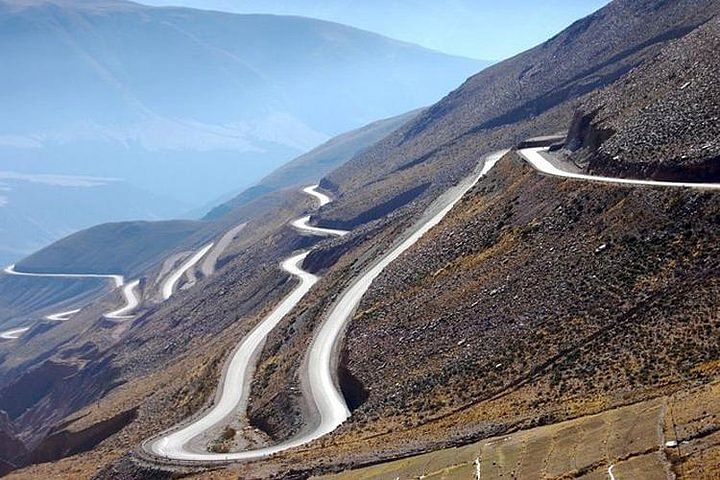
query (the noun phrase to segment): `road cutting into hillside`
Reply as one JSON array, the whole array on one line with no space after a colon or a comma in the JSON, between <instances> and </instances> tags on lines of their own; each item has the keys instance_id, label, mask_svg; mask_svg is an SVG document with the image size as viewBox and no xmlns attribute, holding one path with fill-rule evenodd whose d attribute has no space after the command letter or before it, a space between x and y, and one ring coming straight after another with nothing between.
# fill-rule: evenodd
<instances>
[{"instance_id":1,"label":"road cutting into hillside","mask_svg":"<svg viewBox=\"0 0 720 480\"><path fill-rule=\"evenodd\" d=\"M114 288L124 287L122 292L126 303L126 305L120 309L104 315L108 318L117 319L125 319L132 318L126 315L137 306L139 302L138 298L134 294L133 289L138 285L138 281L125 285L125 281L123 275L111 274L93 274L59 273L45 273L23 272L17 270L14 264L4 268L4 273L15 276L51 278L88 279L100 279L112 281ZM0 332L0 339L15 340L30 329L30 327L22 327L9 330L4 332ZM75 310L66 311L48 315L44 318L50 321L67 321L73 315L79 312L80 308Z\"/></svg>"},{"instance_id":2,"label":"road cutting into hillside","mask_svg":"<svg viewBox=\"0 0 720 480\"><path fill-rule=\"evenodd\" d=\"M300 268L307 251L284 261L282 268L300 280L300 284L244 339L234 353L226 370L214 404L207 413L185 425L172 430L142 444L145 451L157 457L172 461L210 463L258 459L312 442L332 432L351 416L346 402L338 387L334 367L345 328L367 290L384 269L413 245L426 233L441 222L446 215L479 180L486 175L507 151L503 151L487 156L475 172L441 196L427 210L424 216L401 237L392 248L356 279L340 295L314 336L303 365L304 392L309 402L315 406L316 413L299 435L275 445L251 450L226 453L212 453L205 450L205 445L191 447L191 441L205 435L208 441L208 433L221 427L235 414L244 410L257 358L268 334L311 288L318 279ZM562 170L541 155L542 148L529 148L519 152L528 163L541 173L566 178L619 184L718 189L720 185L621 179L594 176ZM310 216L304 216L291 223L300 232L326 236L344 236L347 232L308 225ZM302 189L306 194L315 196L322 206L330 200L313 186Z\"/></svg>"},{"instance_id":3,"label":"road cutting into hillside","mask_svg":"<svg viewBox=\"0 0 720 480\"><path fill-rule=\"evenodd\" d=\"M325 194L317 190L319 187L319 185L314 185L306 187L302 190L305 193L314 197L318 200L319 206L321 207L331 202L331 199Z\"/></svg>"},{"instance_id":4,"label":"road cutting into hillside","mask_svg":"<svg viewBox=\"0 0 720 480\"><path fill-rule=\"evenodd\" d=\"M163 300L167 300L174 294L175 288L179 280L187 271L195 266L213 247L214 243L209 243L196 252L170 275L163 284L162 289L162 296Z\"/></svg>"},{"instance_id":5,"label":"road cutting into hillside","mask_svg":"<svg viewBox=\"0 0 720 480\"><path fill-rule=\"evenodd\" d=\"M215 272L219 258L238 234L244 229L247 223L243 223L226 232L218 241L202 262L200 269L204 277L209 277Z\"/></svg>"},{"instance_id":6,"label":"road cutting into hillside","mask_svg":"<svg viewBox=\"0 0 720 480\"><path fill-rule=\"evenodd\" d=\"M126 320L134 317L130 313L139 305L140 299L136 294L135 291L141 281L135 280L123 286L123 296L125 299L126 304L121 308L111 312L104 314L105 318L116 320Z\"/></svg>"},{"instance_id":7,"label":"road cutting into hillside","mask_svg":"<svg viewBox=\"0 0 720 480\"><path fill-rule=\"evenodd\" d=\"M283 262L283 269L300 279L300 284L259 324L245 338L235 351L225 371L214 403L208 412L184 425L168 431L143 443L142 448L153 456L172 461L209 463L247 460L261 458L309 443L332 432L350 416L349 409L335 381L333 367L345 327L363 296L374 280L385 268L413 245L426 233L440 222L469 189L485 176L507 151L503 151L487 156L478 166L475 172L439 197L426 211L423 217L404 233L394 246L359 277L342 293L315 335L306 358L304 370L309 388L305 393L317 409L315 417L299 435L275 445L252 450L226 453L215 453L191 448L192 440L219 428L240 410L244 408L255 368L256 359L268 334L302 298L317 280L315 276L299 268L308 251ZM348 232L308 226L306 216L291 223L298 230L313 234L343 236ZM327 204L313 185L302 191L316 197L321 205Z\"/></svg>"},{"instance_id":8,"label":"road cutting into hillside","mask_svg":"<svg viewBox=\"0 0 720 480\"><path fill-rule=\"evenodd\" d=\"M314 235L327 236L344 236L349 232L342 230L332 229L312 226L308 224L312 216L306 216L298 219L292 222L291 225L298 230L304 232L309 233Z\"/></svg>"},{"instance_id":9,"label":"road cutting into hillside","mask_svg":"<svg viewBox=\"0 0 720 480\"><path fill-rule=\"evenodd\" d=\"M21 272L16 270L16 265L12 264L4 269L4 273L15 276L41 277L52 278L90 279L104 279L111 280L116 288L124 285L124 278L122 275L108 274L95 274L45 273Z\"/></svg>"},{"instance_id":10,"label":"road cutting into hillside","mask_svg":"<svg viewBox=\"0 0 720 480\"><path fill-rule=\"evenodd\" d=\"M565 178L596 182L623 185L661 187L688 188L704 190L720 190L720 184L716 183L704 183L682 182L630 179L601 176L572 172L565 170L548 160L542 153L548 152L548 147L535 147L519 150L518 152L531 166L540 172L548 175Z\"/></svg>"},{"instance_id":11,"label":"road cutting into hillside","mask_svg":"<svg viewBox=\"0 0 720 480\"><path fill-rule=\"evenodd\" d=\"M257 358L269 334L277 325L304 297L318 280L316 276L302 269L302 263L310 252L305 250L282 261L281 268L300 282L242 341L234 351L226 367L212 406L206 413L189 423L171 430L157 438L144 442L143 447L146 452L165 459L203 462L239 460L263 457L311 441L303 436L275 446L254 450L225 454L208 452L204 450L194 450L190 444L195 439L229 422L232 416L239 411L244 411L256 366ZM307 226L305 221L309 216L292 222L293 226L302 232L325 236L343 236L349 232L338 230ZM331 201L329 197L315 190L318 186L310 186L302 190L307 194L314 196L322 207Z\"/></svg>"},{"instance_id":12,"label":"road cutting into hillside","mask_svg":"<svg viewBox=\"0 0 720 480\"><path fill-rule=\"evenodd\" d=\"M79 312L82 309L75 309L66 311L45 316L46 320L55 321L67 321L73 315Z\"/></svg>"},{"instance_id":13,"label":"road cutting into hillside","mask_svg":"<svg viewBox=\"0 0 720 480\"><path fill-rule=\"evenodd\" d=\"M30 329L30 327L21 327L23 328L18 328L5 331L0 333L0 339L13 340L17 339L24 333Z\"/></svg>"}]
</instances>

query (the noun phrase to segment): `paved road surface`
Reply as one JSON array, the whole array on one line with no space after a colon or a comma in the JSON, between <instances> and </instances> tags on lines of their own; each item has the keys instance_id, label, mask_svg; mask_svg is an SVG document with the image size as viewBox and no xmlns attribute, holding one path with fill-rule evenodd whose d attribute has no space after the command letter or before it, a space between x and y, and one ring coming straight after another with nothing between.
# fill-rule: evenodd
<instances>
[{"instance_id":1,"label":"paved road surface","mask_svg":"<svg viewBox=\"0 0 720 480\"><path fill-rule=\"evenodd\" d=\"M17 271L14 264L4 268L4 273L15 276L39 277L58 278L87 279L106 279L111 280L116 288L124 286L124 278L122 275L106 274L91 274L39 273L23 272ZM22 334L30 329L30 327L22 327L0 333L0 339L10 339L14 340L19 338ZM80 309L73 310L49 315L44 318L53 321L64 321L68 320L70 316L80 311Z\"/></svg>"},{"instance_id":2,"label":"paved road surface","mask_svg":"<svg viewBox=\"0 0 720 480\"><path fill-rule=\"evenodd\" d=\"M320 327L311 344L306 361L310 397L318 409L318 423L292 439L270 447L231 453L214 453L192 450L189 446L191 440L223 424L245 400L255 366L254 359L269 333L306 293L318 279L299 268L307 252L283 261L283 269L300 279L300 284L242 342L234 354L222 381L219 399L208 413L186 425L142 444L146 451L169 460L208 462L243 460L260 458L311 442L333 431L349 417L350 413L343 397L336 384L333 370L334 358L346 324L351 318L366 291L382 271L440 222L470 188L491 170L496 163L507 151L501 151L486 157L480 170L444 194L428 210L428 214L411 228L401 240L349 286L341 295ZM539 171L549 175L584 180L619 184L717 189L720 185L622 179L594 176L561 170L541 155L543 148L528 148L518 153ZM291 223L296 229L313 234L342 236L348 233L340 230L324 229L308 225L309 215ZM317 186L304 188L304 192L317 198L321 206L327 204L331 199L316 190ZM611 466L608 471L611 480L615 480Z\"/></svg>"},{"instance_id":3,"label":"paved road surface","mask_svg":"<svg viewBox=\"0 0 720 480\"><path fill-rule=\"evenodd\" d=\"M134 280L124 286L122 291L126 304L122 307L114 311L104 314L107 319L122 320L133 318L130 314L139 304L140 298L136 295L135 290L139 285L140 281L138 280Z\"/></svg>"},{"instance_id":4,"label":"paved road surface","mask_svg":"<svg viewBox=\"0 0 720 480\"><path fill-rule=\"evenodd\" d=\"M720 184L714 183L703 183L660 181L650 180L628 179L590 175L563 170L549 161L541 154L548 151L547 147L522 149L518 152L526 161L536 169L541 172L549 175L588 181L626 185L647 186L692 188L697 189L708 189L715 190L720 189Z\"/></svg>"},{"instance_id":5,"label":"paved road surface","mask_svg":"<svg viewBox=\"0 0 720 480\"><path fill-rule=\"evenodd\" d=\"M213 247L214 243L207 244L194 254L168 277L163 284L162 291L163 300L169 299L173 294L176 285L180 279L189 269L194 267L210 250Z\"/></svg>"},{"instance_id":6,"label":"paved road surface","mask_svg":"<svg viewBox=\"0 0 720 480\"><path fill-rule=\"evenodd\" d=\"M45 317L47 320L54 321L65 321L69 320L69 317L79 312L82 309L76 309L72 310L48 315Z\"/></svg>"},{"instance_id":7,"label":"paved road surface","mask_svg":"<svg viewBox=\"0 0 720 480\"><path fill-rule=\"evenodd\" d=\"M281 451L290 447L285 444L249 451L224 454L193 450L190 445L192 440L226 423L246 401L256 365L256 359L268 335L277 325L302 299L318 280L316 276L305 271L301 267L309 252L305 251L292 256L282 262L281 268L301 282L280 302L242 341L236 349L224 373L214 405L208 412L192 422L179 428L174 429L157 438L144 442L143 447L147 452L168 459L187 461L224 461L257 458ZM309 227L299 224L297 220L291 224L300 230L315 234L326 235L343 235L347 232ZM315 191L313 186L303 189L304 192L317 198L321 206L326 204L331 200L326 196ZM297 445L306 443L300 439L295 439ZM298 220L309 219L308 215Z\"/></svg>"},{"instance_id":8,"label":"paved road surface","mask_svg":"<svg viewBox=\"0 0 720 480\"><path fill-rule=\"evenodd\" d=\"M0 339L4 339L11 340L17 339L24 333L30 329L30 327L21 327L23 328L18 328L1 332L0 333Z\"/></svg>"},{"instance_id":9,"label":"paved road surface","mask_svg":"<svg viewBox=\"0 0 720 480\"><path fill-rule=\"evenodd\" d=\"M4 271L6 274L18 276L43 277L74 278L82 279L85 278L91 278L108 279L113 281L115 287L121 287L124 283L124 279L122 275L104 274L76 274L54 273L38 273L20 272L15 269L15 264L5 267Z\"/></svg>"},{"instance_id":10,"label":"paved road surface","mask_svg":"<svg viewBox=\"0 0 720 480\"><path fill-rule=\"evenodd\" d=\"M301 191L315 197L318 200L320 208L321 207L331 202L331 199L326 195L318 191L319 185L313 185L305 188Z\"/></svg>"},{"instance_id":11,"label":"paved road surface","mask_svg":"<svg viewBox=\"0 0 720 480\"><path fill-rule=\"evenodd\" d=\"M349 232L344 230L332 229L325 228L312 226L308 224L311 216L304 216L292 222L292 226L300 231L316 235L327 236L344 236Z\"/></svg>"},{"instance_id":12,"label":"paved road surface","mask_svg":"<svg viewBox=\"0 0 720 480\"><path fill-rule=\"evenodd\" d=\"M186 425L145 442L142 447L150 453L171 460L206 462L231 461L260 458L308 443L325 435L339 426L350 414L343 397L336 386L331 369L334 347L340 340L344 325L350 318L361 298L372 282L385 268L439 222L477 181L488 172L505 152L501 152L486 158L480 171L450 191L451 195L444 195L442 208L430 218L421 220L405 239L387 253L343 294L313 340L308 357L310 394L318 409L320 423L289 440L272 446L252 450L228 453L216 453L194 450L190 446L191 440L221 425L231 417L245 400L255 367L254 359L269 333L280 321L303 297L318 279L299 268L307 253L307 251L284 261L282 268L300 279L300 283L241 343L235 352L221 382L219 398L208 412ZM308 231L302 223L299 227L296 220L293 225L302 230ZM313 187L302 190L312 195Z\"/></svg>"}]
</instances>

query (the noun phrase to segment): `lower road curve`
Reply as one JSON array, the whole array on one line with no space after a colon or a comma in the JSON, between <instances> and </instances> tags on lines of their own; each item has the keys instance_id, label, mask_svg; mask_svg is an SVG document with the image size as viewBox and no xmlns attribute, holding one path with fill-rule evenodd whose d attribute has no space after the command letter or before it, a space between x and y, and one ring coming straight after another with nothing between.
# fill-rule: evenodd
<instances>
[{"instance_id":1,"label":"lower road curve","mask_svg":"<svg viewBox=\"0 0 720 480\"><path fill-rule=\"evenodd\" d=\"M310 252L306 251L294 255L283 261L281 266L283 270L299 280L299 284L245 337L235 350L225 370L214 405L209 411L189 424L171 430L154 439L144 442L142 448L152 455L172 460L205 462L239 460L266 456L306 442L300 439L294 439L292 446L287 443L261 449L224 454L220 453L211 453L202 447L203 442L197 442L201 446L194 450L192 440L230 421L237 411L243 409L249 393L249 388L256 365L256 358L268 335L277 325L302 299L318 280L316 276L301 269L301 265ZM308 226L309 215L292 222L292 226L302 232L324 236L345 236L347 231ZM316 190L318 185L303 188L303 192L317 198L320 206L326 205L331 199Z\"/></svg>"},{"instance_id":2,"label":"lower road curve","mask_svg":"<svg viewBox=\"0 0 720 480\"><path fill-rule=\"evenodd\" d=\"M218 398L213 406L206 414L184 427L165 434L157 439L146 442L143 447L149 452L167 459L190 461L224 461L259 457L280 451L275 448L270 448L237 453L219 454L192 450L189 444L195 438L230 420L240 405L244 404L248 394L248 390L255 368L254 359L270 333L275 327L295 306L307 293L318 280L316 276L302 270L300 266L309 253L304 252L286 259L281 265L282 269L301 281L280 304L244 338L233 354L221 384Z\"/></svg>"},{"instance_id":3,"label":"lower road curve","mask_svg":"<svg viewBox=\"0 0 720 480\"><path fill-rule=\"evenodd\" d=\"M116 320L124 320L132 318L134 316L129 314L139 305L140 300L135 291L139 285L140 281L138 279L124 285L122 292L126 302L124 306L114 311L104 314L105 318Z\"/></svg>"},{"instance_id":4,"label":"lower road curve","mask_svg":"<svg viewBox=\"0 0 720 480\"><path fill-rule=\"evenodd\" d=\"M282 268L299 279L300 283L271 313L246 336L235 351L224 374L215 403L207 413L183 426L173 429L143 443L142 447L147 453L167 460L198 462L225 462L260 458L309 443L331 432L346 420L350 413L343 397L335 383L332 370L333 356L346 324L371 283L384 269L431 229L436 226L471 187L489 171L506 151L487 156L475 173L441 196L429 210L433 212L411 227L402 240L362 275L344 292L321 326L311 345L306 361L310 388L309 396L317 407L319 421L299 435L276 445L253 450L225 453L212 453L203 448L204 442L197 442L200 446L194 446L192 440L224 424L245 405L249 387L255 368L255 359L269 333L303 297L317 281L316 277L300 268L307 251L283 261ZM306 216L292 223L299 230L315 234L343 236L348 232L307 226ZM302 191L318 198L321 205L326 204L312 185Z\"/></svg>"}]
</instances>

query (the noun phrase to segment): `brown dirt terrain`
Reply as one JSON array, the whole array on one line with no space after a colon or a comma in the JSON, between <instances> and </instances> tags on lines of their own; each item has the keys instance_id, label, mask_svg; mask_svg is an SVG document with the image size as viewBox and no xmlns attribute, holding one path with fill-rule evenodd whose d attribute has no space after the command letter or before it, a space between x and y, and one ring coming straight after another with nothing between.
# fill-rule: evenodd
<instances>
[{"instance_id":1,"label":"brown dirt terrain","mask_svg":"<svg viewBox=\"0 0 720 480\"><path fill-rule=\"evenodd\" d=\"M589 416L493 438L461 447L443 450L378 465L315 478L326 480L404 479L417 478L455 480L474 478L477 471L476 460L480 460L480 478L489 479L515 478L520 480L574 478L585 480L606 480L609 466L614 464L613 473L619 479L666 480L671 471L680 479L715 479L720 469L718 458L720 438L712 435L717 429L717 419L720 414L720 404L716 401L720 392L720 383L716 383ZM682 443L679 449L665 446L665 442L674 439L676 430Z\"/></svg>"},{"instance_id":2,"label":"brown dirt terrain","mask_svg":"<svg viewBox=\"0 0 720 480\"><path fill-rule=\"evenodd\" d=\"M515 429L547 424L638 401L718 378L714 371L697 367L718 357L717 273L718 194L682 190L615 187L543 177L511 154L454 209L445 221L391 266L371 287L347 333L346 367L367 390L368 397L334 435L300 457L309 465L365 463L459 443Z\"/></svg>"}]
</instances>

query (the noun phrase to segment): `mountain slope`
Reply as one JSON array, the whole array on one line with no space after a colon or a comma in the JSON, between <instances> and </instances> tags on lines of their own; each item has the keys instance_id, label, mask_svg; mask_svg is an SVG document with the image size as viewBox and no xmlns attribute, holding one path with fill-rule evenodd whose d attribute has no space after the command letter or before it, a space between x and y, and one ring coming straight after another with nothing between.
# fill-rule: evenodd
<instances>
[{"instance_id":1,"label":"mountain slope","mask_svg":"<svg viewBox=\"0 0 720 480\"><path fill-rule=\"evenodd\" d=\"M280 167L264 178L256 185L243 192L229 201L214 208L206 217L210 219L219 217L232 210L240 207L265 194L290 187L310 184L346 162L363 150L368 148L418 115L420 111L414 111L399 116L374 122L364 127L340 135Z\"/></svg>"},{"instance_id":2,"label":"mountain slope","mask_svg":"<svg viewBox=\"0 0 720 480\"><path fill-rule=\"evenodd\" d=\"M217 207L202 221L162 221L142 222L134 221L104 224L89 228L67 236L16 262L19 271L47 273L79 273L120 274L129 277L145 274L166 259L179 247L189 247L208 240L243 222L263 218L285 200L281 190L293 187L298 188L314 182L334 167L343 163L360 151L368 147L418 114L414 111L400 116L375 122L363 128L340 135L273 172L257 185L232 200ZM30 279L0 275L0 318L2 322L20 318L54 304L74 299L81 302L83 295L93 295L102 283L94 280L71 281L56 279ZM112 181L88 177L36 176L30 178L36 182L47 181L57 188L66 187L90 187ZM50 205L45 213L54 220L58 215L54 208L68 208L62 205L54 206L49 198L41 197L42 201ZM73 199L73 203L90 204L90 199ZM87 213L91 208L82 208L80 212ZM131 203L143 200L132 198ZM48 219L44 224L53 225ZM34 225L42 222L30 222Z\"/></svg>"},{"instance_id":3,"label":"mountain slope","mask_svg":"<svg viewBox=\"0 0 720 480\"><path fill-rule=\"evenodd\" d=\"M435 100L453 84L484 66L476 61L452 57L341 25L296 17L231 14L175 8L151 8L127 2L48 1L0 3L0 54L15 66L1 79L0 90L5 113L0 119L2 158L15 170L32 155L35 170L62 162L63 173L75 173L82 167L86 173L118 176L159 193L195 201L246 183L271 170L294 152L301 153L334 135L384 117L399 114ZM173 184L162 178L172 164L177 167ZM195 177L203 164L207 184L198 185ZM103 162L89 162L90 156L105 153ZM243 169L230 168L241 162Z\"/></svg>"},{"instance_id":4,"label":"mountain slope","mask_svg":"<svg viewBox=\"0 0 720 480\"><path fill-rule=\"evenodd\" d=\"M25 258L17 264L19 270L29 272L54 273L96 273L101 274L110 273L128 276L140 273L148 261L152 261L165 252L171 251L193 234L199 231L203 226L200 222L190 221L159 221L157 222L127 222L100 225L69 236Z\"/></svg>"},{"instance_id":5,"label":"mountain slope","mask_svg":"<svg viewBox=\"0 0 720 480\"><path fill-rule=\"evenodd\" d=\"M667 42L680 38L718 13L720 4L711 0L683 0L671 2L651 0L613 2L597 12L575 23L552 39L513 58L497 64L470 78L466 83L395 134L327 177L328 185L341 185L336 193L352 195L354 207L346 206L341 199L332 206L343 216L358 216L367 206L380 204L426 183L432 184L427 194L437 194L436 186L445 186L463 172L467 172L480 154L514 144L532 135L552 133L566 128L576 106L572 102L582 95L612 83L645 60L652 59ZM400 171L404 174L402 180L392 173ZM538 122L547 122L543 128L538 128Z\"/></svg>"}]
</instances>

